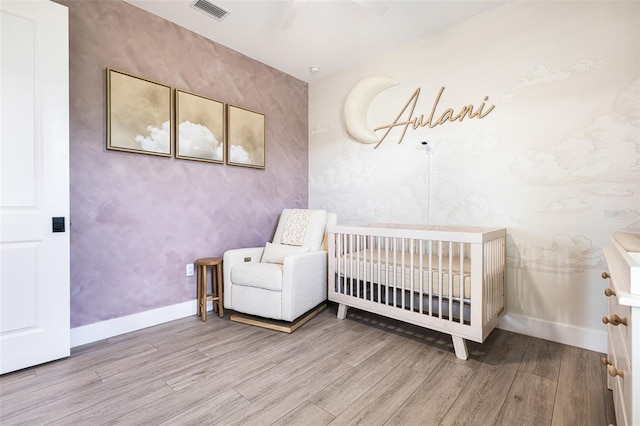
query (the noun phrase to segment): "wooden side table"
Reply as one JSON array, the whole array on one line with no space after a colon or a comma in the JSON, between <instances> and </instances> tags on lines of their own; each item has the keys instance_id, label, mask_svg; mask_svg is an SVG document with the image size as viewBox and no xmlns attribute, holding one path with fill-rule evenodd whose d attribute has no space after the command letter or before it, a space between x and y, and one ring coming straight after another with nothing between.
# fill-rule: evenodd
<instances>
[{"instance_id":1,"label":"wooden side table","mask_svg":"<svg viewBox=\"0 0 640 426\"><path fill-rule=\"evenodd\" d=\"M207 307L208 301L213 301L213 306L214 312L218 312L219 317L223 317L224 313L223 308L223 295L222 272L222 258L203 258L195 260L195 264L197 269L197 314L201 317L202 321L206 321ZM207 277L207 267L211 267L211 293L208 292Z\"/></svg>"}]
</instances>

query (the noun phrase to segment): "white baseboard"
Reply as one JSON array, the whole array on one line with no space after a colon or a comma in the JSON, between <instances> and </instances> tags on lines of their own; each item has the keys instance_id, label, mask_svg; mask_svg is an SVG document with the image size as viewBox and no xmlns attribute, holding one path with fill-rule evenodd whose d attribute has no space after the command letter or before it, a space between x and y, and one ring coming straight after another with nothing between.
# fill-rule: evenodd
<instances>
[{"instance_id":1,"label":"white baseboard","mask_svg":"<svg viewBox=\"0 0 640 426\"><path fill-rule=\"evenodd\" d=\"M194 300L121 317L86 325L70 329L70 335L71 347L75 347L134 331L193 315L196 315L197 304L195 298ZM212 309L212 302L209 302L209 309Z\"/></svg>"},{"instance_id":2,"label":"white baseboard","mask_svg":"<svg viewBox=\"0 0 640 426\"><path fill-rule=\"evenodd\" d=\"M577 347L602 353L607 353L607 333L603 331L576 327L513 314L506 314L501 320L498 325L500 329L514 332Z\"/></svg>"},{"instance_id":3,"label":"white baseboard","mask_svg":"<svg viewBox=\"0 0 640 426\"><path fill-rule=\"evenodd\" d=\"M126 316L73 328L70 333L71 347L75 347L171 321L187 317L196 314L196 300L181 303ZM498 324L498 328L505 330L582 348L602 353L607 353L607 336L606 332L560 324L514 314L506 314ZM209 302L208 310L212 309L212 302Z\"/></svg>"}]
</instances>

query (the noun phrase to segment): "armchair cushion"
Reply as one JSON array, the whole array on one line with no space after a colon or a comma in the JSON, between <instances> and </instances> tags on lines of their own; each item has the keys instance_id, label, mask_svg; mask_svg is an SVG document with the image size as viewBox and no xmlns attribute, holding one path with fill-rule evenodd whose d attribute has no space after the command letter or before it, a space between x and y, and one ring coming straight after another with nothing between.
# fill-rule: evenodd
<instances>
[{"instance_id":1,"label":"armchair cushion","mask_svg":"<svg viewBox=\"0 0 640 426\"><path fill-rule=\"evenodd\" d=\"M275 263L241 263L234 266L231 272L231 280L235 285L240 286L252 287L275 291L281 291L283 278L283 265Z\"/></svg>"},{"instance_id":2,"label":"armchair cushion","mask_svg":"<svg viewBox=\"0 0 640 426\"><path fill-rule=\"evenodd\" d=\"M261 262L266 263L274 263L283 264L285 257L291 254L295 254L308 252L310 248L309 246L298 246L278 244L271 243L267 242L262 257Z\"/></svg>"}]
</instances>

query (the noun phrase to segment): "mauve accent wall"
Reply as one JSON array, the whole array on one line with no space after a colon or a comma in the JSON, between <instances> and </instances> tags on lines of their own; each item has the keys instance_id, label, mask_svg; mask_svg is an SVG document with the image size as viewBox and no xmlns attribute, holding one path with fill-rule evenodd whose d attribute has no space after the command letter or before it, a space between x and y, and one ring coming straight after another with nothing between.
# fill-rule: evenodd
<instances>
[{"instance_id":1,"label":"mauve accent wall","mask_svg":"<svg viewBox=\"0 0 640 426\"><path fill-rule=\"evenodd\" d=\"M285 207L308 207L308 84L121 1L80 1L58 0L69 8L70 26L70 143L71 219L71 326L76 327L193 300L196 294L195 277L185 277L185 265L200 257L220 256L229 248L260 246L271 239L279 213ZM208 97L264 113L266 117L266 170L205 163L106 150L106 67L110 67Z\"/></svg>"}]
</instances>

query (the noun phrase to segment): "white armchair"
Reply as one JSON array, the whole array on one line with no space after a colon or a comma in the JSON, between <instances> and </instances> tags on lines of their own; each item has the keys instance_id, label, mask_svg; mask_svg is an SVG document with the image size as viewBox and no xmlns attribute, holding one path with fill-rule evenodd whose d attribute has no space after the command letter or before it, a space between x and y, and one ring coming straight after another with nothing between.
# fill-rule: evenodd
<instances>
[{"instance_id":1,"label":"white armchair","mask_svg":"<svg viewBox=\"0 0 640 426\"><path fill-rule=\"evenodd\" d=\"M223 258L223 302L225 308L242 313L277 320L292 322L327 299L327 252L325 240L328 226L336 224L337 218L335 214L329 214L323 210L297 209L284 209L281 215L272 243L266 243L266 247L245 248L226 251Z\"/></svg>"}]
</instances>

